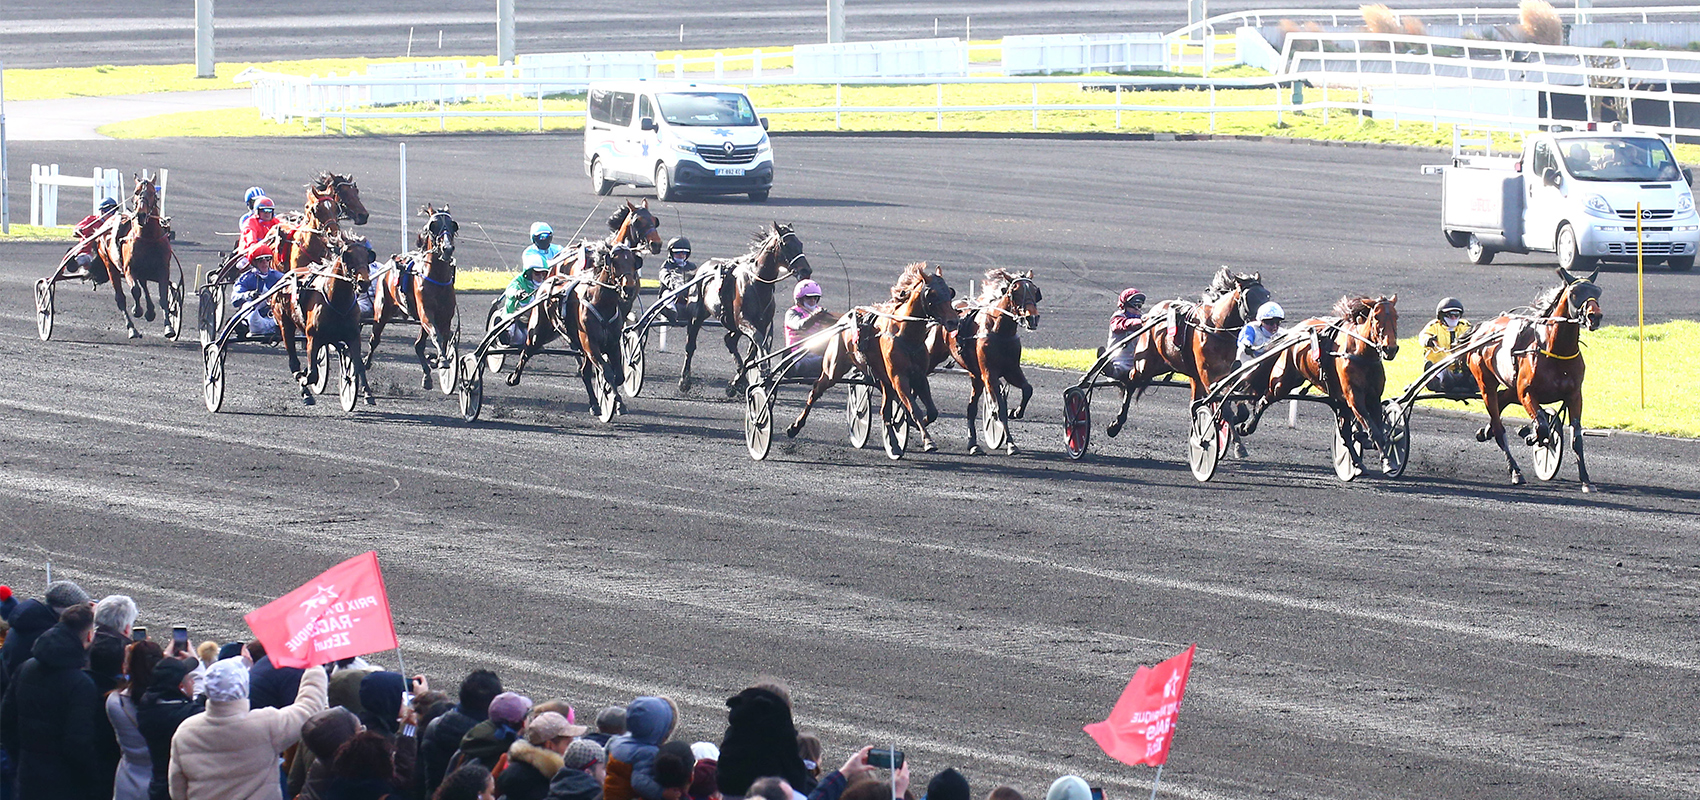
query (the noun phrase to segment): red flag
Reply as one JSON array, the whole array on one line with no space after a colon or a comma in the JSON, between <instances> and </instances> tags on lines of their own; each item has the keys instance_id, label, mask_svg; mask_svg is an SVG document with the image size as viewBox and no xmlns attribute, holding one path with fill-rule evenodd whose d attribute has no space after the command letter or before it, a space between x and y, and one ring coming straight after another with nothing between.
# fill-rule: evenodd
<instances>
[{"instance_id":1,"label":"red flag","mask_svg":"<svg viewBox=\"0 0 1700 800\"><path fill-rule=\"evenodd\" d=\"M375 552L369 552L339 564L294 591L246 615L245 621L265 648L274 666L304 668L350 657L393 649L398 645L385 588Z\"/></svg>"},{"instance_id":2,"label":"red flag","mask_svg":"<svg viewBox=\"0 0 1700 800\"><path fill-rule=\"evenodd\" d=\"M1129 765L1147 764L1155 766L1165 764L1196 645L1186 651L1153 667L1140 666L1106 721L1085 726L1084 730L1094 738L1107 755Z\"/></svg>"}]
</instances>

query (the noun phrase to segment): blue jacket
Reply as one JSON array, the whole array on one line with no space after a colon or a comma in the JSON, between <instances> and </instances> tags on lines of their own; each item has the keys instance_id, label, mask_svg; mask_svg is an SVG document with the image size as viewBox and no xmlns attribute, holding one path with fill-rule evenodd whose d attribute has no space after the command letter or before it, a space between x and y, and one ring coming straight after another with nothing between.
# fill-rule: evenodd
<instances>
[{"instance_id":1,"label":"blue jacket","mask_svg":"<svg viewBox=\"0 0 1700 800\"><path fill-rule=\"evenodd\" d=\"M677 723L677 707L671 699L665 697L643 696L633 700L627 708L627 732L611 740L608 747L609 763L604 784L604 800L661 800L663 789L654 776L653 767L660 745L670 737Z\"/></svg>"},{"instance_id":2,"label":"blue jacket","mask_svg":"<svg viewBox=\"0 0 1700 800\"><path fill-rule=\"evenodd\" d=\"M525 255L534 253L542 256L545 264L547 264L566 250L561 244L552 243L547 250L541 250L535 246L535 244L528 246L522 253L522 264Z\"/></svg>"},{"instance_id":3,"label":"blue jacket","mask_svg":"<svg viewBox=\"0 0 1700 800\"><path fill-rule=\"evenodd\" d=\"M234 303L239 306L249 301L272 288L284 278L283 273L274 269L262 274L251 269L243 272L236 281L233 297Z\"/></svg>"}]
</instances>

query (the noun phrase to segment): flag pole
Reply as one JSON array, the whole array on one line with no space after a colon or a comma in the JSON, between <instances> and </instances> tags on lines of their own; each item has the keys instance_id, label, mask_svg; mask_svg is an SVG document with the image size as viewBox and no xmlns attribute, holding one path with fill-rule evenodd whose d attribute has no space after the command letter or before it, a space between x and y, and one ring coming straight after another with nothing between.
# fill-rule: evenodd
<instances>
[{"instance_id":1,"label":"flag pole","mask_svg":"<svg viewBox=\"0 0 1700 800\"><path fill-rule=\"evenodd\" d=\"M1157 770L1156 774L1153 780L1152 792L1151 796L1152 800L1156 798L1163 768L1164 764L1159 764Z\"/></svg>"}]
</instances>

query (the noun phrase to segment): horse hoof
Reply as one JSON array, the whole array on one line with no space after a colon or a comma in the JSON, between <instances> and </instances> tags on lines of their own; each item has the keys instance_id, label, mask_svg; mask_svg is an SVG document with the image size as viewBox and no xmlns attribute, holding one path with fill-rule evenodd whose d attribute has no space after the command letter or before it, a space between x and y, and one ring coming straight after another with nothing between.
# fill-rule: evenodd
<instances>
[{"instance_id":1,"label":"horse hoof","mask_svg":"<svg viewBox=\"0 0 1700 800\"><path fill-rule=\"evenodd\" d=\"M1513 472L1511 475L1511 485L1521 485L1525 482L1524 478L1520 472Z\"/></svg>"},{"instance_id":2,"label":"horse hoof","mask_svg":"<svg viewBox=\"0 0 1700 800\"><path fill-rule=\"evenodd\" d=\"M975 456L983 455L982 449L976 444L971 444L968 449L968 454Z\"/></svg>"},{"instance_id":3,"label":"horse hoof","mask_svg":"<svg viewBox=\"0 0 1700 800\"><path fill-rule=\"evenodd\" d=\"M365 401L366 405L371 406L376 406L375 398L369 394L365 396Z\"/></svg>"},{"instance_id":4,"label":"horse hoof","mask_svg":"<svg viewBox=\"0 0 1700 800\"><path fill-rule=\"evenodd\" d=\"M1006 449L1006 454L1012 456L1018 455L1022 452L1016 445L1010 444Z\"/></svg>"},{"instance_id":5,"label":"horse hoof","mask_svg":"<svg viewBox=\"0 0 1700 800\"><path fill-rule=\"evenodd\" d=\"M1518 436L1523 437L1527 440L1532 439L1531 426L1525 425L1519 428L1517 432ZM1534 442L1530 441L1531 445Z\"/></svg>"},{"instance_id":6,"label":"horse hoof","mask_svg":"<svg viewBox=\"0 0 1700 800\"><path fill-rule=\"evenodd\" d=\"M800 430L799 426L795 425L790 425L785 430L785 435L789 438L794 438Z\"/></svg>"},{"instance_id":7,"label":"horse hoof","mask_svg":"<svg viewBox=\"0 0 1700 800\"><path fill-rule=\"evenodd\" d=\"M1242 443L1235 442L1234 457L1237 459L1243 460L1248 458L1249 454L1246 448Z\"/></svg>"},{"instance_id":8,"label":"horse hoof","mask_svg":"<svg viewBox=\"0 0 1700 800\"><path fill-rule=\"evenodd\" d=\"M1119 421L1112 423L1106 427L1106 435L1112 438L1117 437L1122 427L1122 423Z\"/></svg>"},{"instance_id":9,"label":"horse hoof","mask_svg":"<svg viewBox=\"0 0 1700 800\"><path fill-rule=\"evenodd\" d=\"M312 394L308 393L304 393L303 396L304 405L308 406L312 406L316 405L316 400Z\"/></svg>"},{"instance_id":10,"label":"horse hoof","mask_svg":"<svg viewBox=\"0 0 1700 800\"><path fill-rule=\"evenodd\" d=\"M1488 431L1488 428L1484 427L1477 430L1475 434L1477 441L1483 443L1487 442L1491 438Z\"/></svg>"},{"instance_id":11,"label":"horse hoof","mask_svg":"<svg viewBox=\"0 0 1700 800\"><path fill-rule=\"evenodd\" d=\"M513 387L519 385L519 375L516 373L511 373L504 378L506 386Z\"/></svg>"},{"instance_id":12,"label":"horse hoof","mask_svg":"<svg viewBox=\"0 0 1700 800\"><path fill-rule=\"evenodd\" d=\"M422 383L421 385L422 389L429 390L433 388L433 382L428 372L422 379Z\"/></svg>"},{"instance_id":13,"label":"horse hoof","mask_svg":"<svg viewBox=\"0 0 1700 800\"><path fill-rule=\"evenodd\" d=\"M930 440L923 443L922 451L927 453L936 452L938 449L937 445Z\"/></svg>"},{"instance_id":14,"label":"horse hoof","mask_svg":"<svg viewBox=\"0 0 1700 800\"><path fill-rule=\"evenodd\" d=\"M128 338L133 339L138 339L142 337L142 335L139 331L132 328L127 333Z\"/></svg>"},{"instance_id":15,"label":"horse hoof","mask_svg":"<svg viewBox=\"0 0 1700 800\"><path fill-rule=\"evenodd\" d=\"M154 309L150 308L146 310L144 316L145 320L151 322L155 320L156 316Z\"/></svg>"},{"instance_id":16,"label":"horse hoof","mask_svg":"<svg viewBox=\"0 0 1700 800\"><path fill-rule=\"evenodd\" d=\"M1593 493L1595 490L1590 483L1583 483L1581 486L1581 491L1584 493Z\"/></svg>"}]
</instances>

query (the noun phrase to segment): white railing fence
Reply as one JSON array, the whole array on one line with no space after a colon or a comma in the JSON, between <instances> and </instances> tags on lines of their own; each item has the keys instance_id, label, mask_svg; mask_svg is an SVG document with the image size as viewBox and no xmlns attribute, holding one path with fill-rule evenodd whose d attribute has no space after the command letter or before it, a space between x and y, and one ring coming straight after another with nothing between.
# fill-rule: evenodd
<instances>
[{"instance_id":1,"label":"white railing fence","mask_svg":"<svg viewBox=\"0 0 1700 800\"><path fill-rule=\"evenodd\" d=\"M1108 33L1104 34L1059 34L1006 36L1001 41L1003 75L1046 74L1065 72L1166 70L1170 67L1169 48L1163 36L1157 33Z\"/></svg>"},{"instance_id":2,"label":"white railing fence","mask_svg":"<svg viewBox=\"0 0 1700 800\"><path fill-rule=\"evenodd\" d=\"M97 213L100 201L107 198L119 200L120 172L116 169L93 168L91 177L77 177L61 173L59 164L31 164L30 224L34 226L51 227L58 226L59 188L64 187L86 188L91 190L90 213Z\"/></svg>"}]
</instances>

